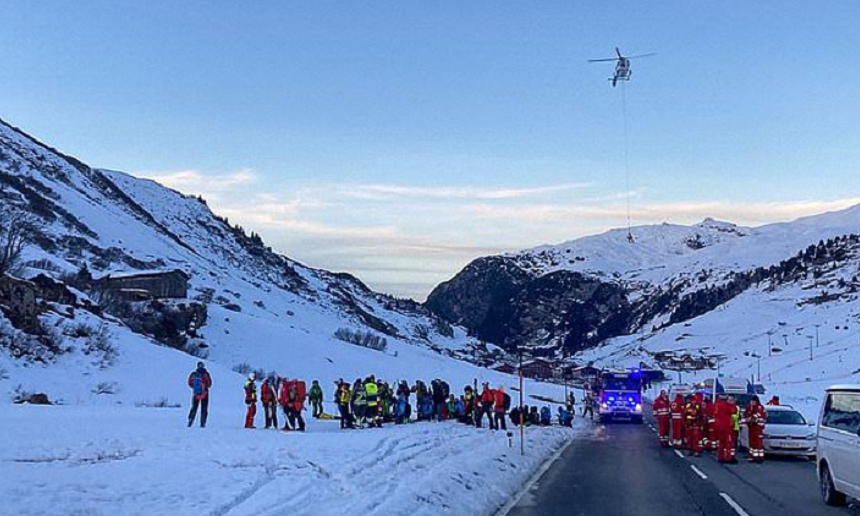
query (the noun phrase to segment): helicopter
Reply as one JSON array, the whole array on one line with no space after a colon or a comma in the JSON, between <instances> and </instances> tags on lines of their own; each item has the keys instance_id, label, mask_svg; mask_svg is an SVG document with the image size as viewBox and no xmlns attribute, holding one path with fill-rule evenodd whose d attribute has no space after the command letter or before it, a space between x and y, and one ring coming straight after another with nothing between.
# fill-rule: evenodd
<instances>
[{"instance_id":1,"label":"helicopter","mask_svg":"<svg viewBox=\"0 0 860 516\"><path fill-rule=\"evenodd\" d=\"M619 81L630 81L631 73L630 59L646 57L656 55L656 53L649 53L626 57L622 55L618 47L615 48L617 57L594 59L589 60L589 62L604 62L615 61L616 64L614 76L608 79L612 82L612 86L615 87Z\"/></svg>"}]
</instances>

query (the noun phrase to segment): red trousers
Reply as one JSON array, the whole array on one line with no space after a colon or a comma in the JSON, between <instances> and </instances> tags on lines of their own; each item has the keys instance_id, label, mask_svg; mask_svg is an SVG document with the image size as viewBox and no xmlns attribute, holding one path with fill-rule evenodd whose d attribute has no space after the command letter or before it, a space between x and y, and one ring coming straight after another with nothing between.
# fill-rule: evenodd
<instances>
[{"instance_id":1,"label":"red trousers","mask_svg":"<svg viewBox=\"0 0 860 516\"><path fill-rule=\"evenodd\" d=\"M749 460L764 460L763 437L763 427L758 425L749 425L748 429L749 431Z\"/></svg>"},{"instance_id":2,"label":"red trousers","mask_svg":"<svg viewBox=\"0 0 860 516\"><path fill-rule=\"evenodd\" d=\"M702 443L702 429L697 426L693 426L688 428L688 445L690 450L697 454L701 454L703 450Z\"/></svg>"},{"instance_id":3,"label":"red trousers","mask_svg":"<svg viewBox=\"0 0 860 516\"><path fill-rule=\"evenodd\" d=\"M670 443L670 421L671 421L669 416L657 416L658 430L658 437L660 446L664 447L668 447Z\"/></svg>"},{"instance_id":4,"label":"red trousers","mask_svg":"<svg viewBox=\"0 0 860 516\"><path fill-rule=\"evenodd\" d=\"M684 428L683 419L672 417L672 439L673 447L680 450L683 446L684 434Z\"/></svg>"},{"instance_id":5,"label":"red trousers","mask_svg":"<svg viewBox=\"0 0 860 516\"><path fill-rule=\"evenodd\" d=\"M708 428L708 439L709 449L714 450L718 450L718 441L716 425L715 421L709 421Z\"/></svg>"},{"instance_id":6,"label":"red trousers","mask_svg":"<svg viewBox=\"0 0 860 516\"><path fill-rule=\"evenodd\" d=\"M256 412L256 403L252 403L247 405L247 409L245 423L245 428L254 428L254 420Z\"/></svg>"},{"instance_id":7,"label":"red trousers","mask_svg":"<svg viewBox=\"0 0 860 516\"><path fill-rule=\"evenodd\" d=\"M718 461L722 463L730 462L734 462L736 450L734 438L734 433L730 431L718 432Z\"/></svg>"}]
</instances>

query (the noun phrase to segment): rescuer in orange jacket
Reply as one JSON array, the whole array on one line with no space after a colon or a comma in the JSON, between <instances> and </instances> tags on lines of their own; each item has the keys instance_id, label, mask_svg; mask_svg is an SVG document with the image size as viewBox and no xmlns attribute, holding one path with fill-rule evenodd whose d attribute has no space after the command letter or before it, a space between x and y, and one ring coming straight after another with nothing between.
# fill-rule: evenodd
<instances>
[{"instance_id":1,"label":"rescuer in orange jacket","mask_svg":"<svg viewBox=\"0 0 860 516\"><path fill-rule=\"evenodd\" d=\"M715 422L718 444L718 461L721 463L736 463L735 427L738 423L738 408L733 399L721 395L715 405Z\"/></svg>"},{"instance_id":2,"label":"rescuer in orange jacket","mask_svg":"<svg viewBox=\"0 0 860 516\"><path fill-rule=\"evenodd\" d=\"M672 430L672 444L675 449L680 449L683 447L684 437L684 401L681 394L677 394L670 407Z\"/></svg>"},{"instance_id":3,"label":"rescuer in orange jacket","mask_svg":"<svg viewBox=\"0 0 860 516\"><path fill-rule=\"evenodd\" d=\"M702 407L703 411L703 432L702 436L703 446L704 450L716 450L717 448L716 426L715 419L715 405L711 396L704 400Z\"/></svg>"},{"instance_id":4,"label":"rescuer in orange jacket","mask_svg":"<svg viewBox=\"0 0 860 516\"><path fill-rule=\"evenodd\" d=\"M686 405L685 410L685 434L687 437L688 449L696 456L700 456L702 452L702 443L701 439L702 433L702 406L700 402L701 393L697 393L696 395L692 396Z\"/></svg>"},{"instance_id":5,"label":"rescuer in orange jacket","mask_svg":"<svg viewBox=\"0 0 860 516\"><path fill-rule=\"evenodd\" d=\"M669 438L671 420L670 399L664 389L655 400L652 406L652 411L658 423L658 440L661 447L668 447L670 444L670 436Z\"/></svg>"},{"instance_id":6,"label":"rescuer in orange jacket","mask_svg":"<svg viewBox=\"0 0 860 516\"><path fill-rule=\"evenodd\" d=\"M754 396L751 400L745 412L745 420L748 428L749 446L748 445L749 454L748 461L760 463L764 461L763 437L766 421L766 411L760 402L758 396Z\"/></svg>"}]
</instances>

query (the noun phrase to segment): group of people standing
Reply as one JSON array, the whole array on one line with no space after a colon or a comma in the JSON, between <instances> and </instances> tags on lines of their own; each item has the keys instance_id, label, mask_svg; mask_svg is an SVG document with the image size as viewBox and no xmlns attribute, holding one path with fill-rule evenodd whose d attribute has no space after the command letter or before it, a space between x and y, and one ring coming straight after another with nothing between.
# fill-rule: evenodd
<instances>
[{"instance_id":1,"label":"group of people standing","mask_svg":"<svg viewBox=\"0 0 860 516\"><path fill-rule=\"evenodd\" d=\"M660 446L686 450L695 456L699 456L706 451L716 452L720 463L737 463L736 455L741 424L747 425L749 435L748 458L749 462L764 462L763 438L766 421L766 412L757 395L752 397L747 407L742 412L732 395L719 395L716 401L700 392L685 397L678 393L672 402L664 389L654 401L652 409L658 424L658 438Z\"/></svg>"},{"instance_id":2,"label":"group of people standing","mask_svg":"<svg viewBox=\"0 0 860 516\"><path fill-rule=\"evenodd\" d=\"M467 385L459 396L454 396L447 381L436 379L428 383L418 379L412 386L406 381L397 381L393 386L373 375L357 379L352 384L342 379L336 380L333 398L338 414L326 414L323 407L324 395L318 380L314 380L308 390L304 381L279 377L273 373L262 380L258 391L256 374L251 373L244 384L245 428L254 428L258 402L262 404L265 416L265 428L278 429L278 413L280 409L284 417L283 430L305 431L305 422L302 414L308 401L314 418L339 419L341 429L358 429L381 427L387 423L402 424L410 422L414 413L417 421L439 421L454 420L479 428L483 427L485 417L490 430L507 430L507 417L515 427L521 423L527 426L547 426L552 424L552 413L549 406L513 407L511 397L502 387L492 388L486 383L478 390L476 385ZM189 375L188 384L192 391L192 404L187 426L193 425L199 407L201 407L201 426L205 426L208 413L209 390L212 384L211 376L203 363L199 361L197 369ZM575 399L571 393L566 402L566 407L558 407L558 424L572 427Z\"/></svg>"}]
</instances>

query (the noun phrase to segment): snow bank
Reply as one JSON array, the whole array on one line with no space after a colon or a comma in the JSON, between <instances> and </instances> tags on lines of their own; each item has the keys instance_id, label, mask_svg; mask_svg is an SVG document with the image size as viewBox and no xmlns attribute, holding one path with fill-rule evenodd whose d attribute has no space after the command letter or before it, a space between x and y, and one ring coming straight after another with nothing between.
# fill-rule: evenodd
<instances>
[{"instance_id":1,"label":"snow bank","mask_svg":"<svg viewBox=\"0 0 860 516\"><path fill-rule=\"evenodd\" d=\"M491 515L507 501L550 455L576 434L576 430L557 427L527 429L527 454L521 458L516 433L511 448L505 433L453 423L419 423L360 431L340 431L336 421L309 421L307 434L239 428L240 414L214 409L207 429L185 428L185 409L165 409L89 406L5 406L0 406L0 479L0 494L7 512L21 515L62 514L97 515L266 515L285 514L308 515Z\"/></svg>"}]
</instances>

